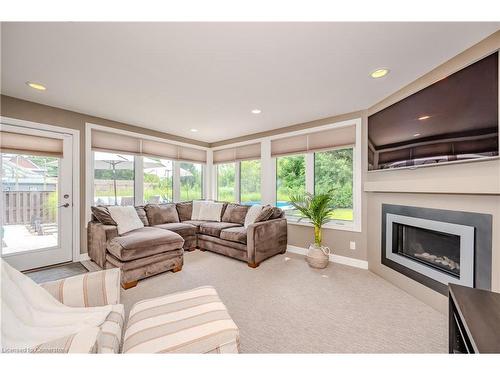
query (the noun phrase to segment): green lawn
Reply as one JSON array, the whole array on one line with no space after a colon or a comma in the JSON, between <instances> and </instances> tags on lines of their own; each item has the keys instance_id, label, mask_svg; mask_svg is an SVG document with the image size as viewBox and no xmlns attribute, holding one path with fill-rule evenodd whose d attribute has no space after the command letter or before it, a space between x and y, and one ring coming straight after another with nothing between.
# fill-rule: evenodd
<instances>
[{"instance_id":1,"label":"green lawn","mask_svg":"<svg viewBox=\"0 0 500 375\"><path fill-rule=\"evenodd\" d=\"M341 220L352 221L353 219L353 209L351 208L340 208L335 210L331 216L332 221L333 220Z\"/></svg>"}]
</instances>

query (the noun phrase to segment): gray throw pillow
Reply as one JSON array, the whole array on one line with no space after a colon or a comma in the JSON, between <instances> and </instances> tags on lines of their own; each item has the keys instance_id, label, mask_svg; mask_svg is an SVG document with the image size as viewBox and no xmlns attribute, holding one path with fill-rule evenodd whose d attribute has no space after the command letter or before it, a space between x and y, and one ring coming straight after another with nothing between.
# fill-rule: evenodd
<instances>
[{"instance_id":1,"label":"gray throw pillow","mask_svg":"<svg viewBox=\"0 0 500 375\"><path fill-rule=\"evenodd\" d=\"M192 201L188 201L190 202L180 202L176 204L179 220L182 221L191 220L193 205Z\"/></svg>"},{"instance_id":2,"label":"gray throw pillow","mask_svg":"<svg viewBox=\"0 0 500 375\"><path fill-rule=\"evenodd\" d=\"M179 218L175 203L171 203L169 204L149 204L145 206L146 215L150 226L162 224L171 223L179 223Z\"/></svg>"},{"instance_id":3,"label":"gray throw pillow","mask_svg":"<svg viewBox=\"0 0 500 375\"><path fill-rule=\"evenodd\" d=\"M112 218L106 206L91 206L91 211L94 217L101 223L105 225L117 225L115 221Z\"/></svg>"},{"instance_id":4,"label":"gray throw pillow","mask_svg":"<svg viewBox=\"0 0 500 375\"><path fill-rule=\"evenodd\" d=\"M273 211L269 219L270 220L281 218L283 215L283 210L277 207L273 207Z\"/></svg>"},{"instance_id":5,"label":"gray throw pillow","mask_svg":"<svg viewBox=\"0 0 500 375\"><path fill-rule=\"evenodd\" d=\"M222 218L222 222L226 222L239 224L243 225L245 222L245 218L247 213L250 206L241 205L239 204L229 203L224 211Z\"/></svg>"},{"instance_id":6,"label":"gray throw pillow","mask_svg":"<svg viewBox=\"0 0 500 375\"><path fill-rule=\"evenodd\" d=\"M256 219L255 222L260 222L269 220L273 213L274 212L274 208L272 206L268 205L267 205L263 207L261 212Z\"/></svg>"},{"instance_id":7,"label":"gray throw pillow","mask_svg":"<svg viewBox=\"0 0 500 375\"><path fill-rule=\"evenodd\" d=\"M135 206L135 209L140 219L144 225L145 226L149 226L149 224L146 212L144 206Z\"/></svg>"}]
</instances>

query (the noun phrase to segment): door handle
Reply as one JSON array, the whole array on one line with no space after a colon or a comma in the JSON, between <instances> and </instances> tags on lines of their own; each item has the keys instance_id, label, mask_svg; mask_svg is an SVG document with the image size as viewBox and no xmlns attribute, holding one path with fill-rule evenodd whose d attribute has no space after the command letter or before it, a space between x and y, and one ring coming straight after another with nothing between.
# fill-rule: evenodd
<instances>
[{"instance_id":1,"label":"door handle","mask_svg":"<svg viewBox=\"0 0 500 375\"><path fill-rule=\"evenodd\" d=\"M66 208L70 206L70 204L68 203L67 203L60 205L59 208L64 207Z\"/></svg>"}]
</instances>

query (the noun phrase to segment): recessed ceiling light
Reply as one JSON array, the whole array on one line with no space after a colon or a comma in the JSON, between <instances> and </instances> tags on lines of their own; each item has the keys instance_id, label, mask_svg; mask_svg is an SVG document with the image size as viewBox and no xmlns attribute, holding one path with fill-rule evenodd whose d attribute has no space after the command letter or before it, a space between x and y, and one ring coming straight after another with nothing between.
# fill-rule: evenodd
<instances>
[{"instance_id":1,"label":"recessed ceiling light","mask_svg":"<svg viewBox=\"0 0 500 375\"><path fill-rule=\"evenodd\" d=\"M425 115L420 117L417 119L421 121L424 120L428 119L432 116L427 115Z\"/></svg>"},{"instance_id":2,"label":"recessed ceiling light","mask_svg":"<svg viewBox=\"0 0 500 375\"><path fill-rule=\"evenodd\" d=\"M389 73L389 69L385 68L380 68L370 73L370 76L375 79L384 77L385 76Z\"/></svg>"},{"instance_id":3,"label":"recessed ceiling light","mask_svg":"<svg viewBox=\"0 0 500 375\"><path fill-rule=\"evenodd\" d=\"M420 133L416 133L412 136L417 137L421 135Z\"/></svg>"},{"instance_id":4,"label":"recessed ceiling light","mask_svg":"<svg viewBox=\"0 0 500 375\"><path fill-rule=\"evenodd\" d=\"M262 110L258 109L254 109L250 112L253 114L258 114L262 113Z\"/></svg>"},{"instance_id":5,"label":"recessed ceiling light","mask_svg":"<svg viewBox=\"0 0 500 375\"><path fill-rule=\"evenodd\" d=\"M32 88L41 91L45 91L46 89L47 88L43 85L42 84L28 81L29 82L26 82L27 85Z\"/></svg>"},{"instance_id":6,"label":"recessed ceiling light","mask_svg":"<svg viewBox=\"0 0 500 375\"><path fill-rule=\"evenodd\" d=\"M192 132L198 132L198 129L192 128L189 130Z\"/></svg>"}]
</instances>

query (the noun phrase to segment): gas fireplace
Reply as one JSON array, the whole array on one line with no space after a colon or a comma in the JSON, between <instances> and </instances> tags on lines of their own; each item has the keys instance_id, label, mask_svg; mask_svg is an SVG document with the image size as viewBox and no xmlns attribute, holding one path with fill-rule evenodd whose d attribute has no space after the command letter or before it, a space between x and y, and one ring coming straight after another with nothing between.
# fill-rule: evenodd
<instances>
[{"instance_id":1,"label":"gas fireplace","mask_svg":"<svg viewBox=\"0 0 500 375\"><path fill-rule=\"evenodd\" d=\"M491 216L489 215L430 209L403 206L383 205L382 263L444 294L446 293L448 283L458 284L473 287L480 285L490 290L491 278ZM482 269L489 264L489 276L476 277L476 269Z\"/></svg>"}]
</instances>

